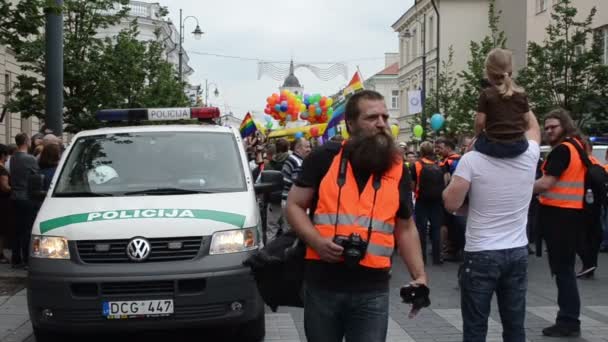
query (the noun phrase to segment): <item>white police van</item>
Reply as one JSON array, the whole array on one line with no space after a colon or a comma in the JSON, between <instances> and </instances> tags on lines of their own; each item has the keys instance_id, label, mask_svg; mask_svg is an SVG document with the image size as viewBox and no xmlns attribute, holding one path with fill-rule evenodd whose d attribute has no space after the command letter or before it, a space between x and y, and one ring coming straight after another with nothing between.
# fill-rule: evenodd
<instances>
[{"instance_id":1,"label":"white police van","mask_svg":"<svg viewBox=\"0 0 608 342\"><path fill-rule=\"evenodd\" d=\"M592 154L596 159L600 161L600 163L608 163L608 160L605 159L607 155L608 149L608 145L594 145L592 150ZM542 145L540 149L542 158L545 159L551 150L551 146L546 145Z\"/></svg>"},{"instance_id":2,"label":"white police van","mask_svg":"<svg viewBox=\"0 0 608 342\"><path fill-rule=\"evenodd\" d=\"M226 333L236 333L239 337L226 340L261 340L264 335L264 307L249 269L241 263L261 247L260 218L252 179L240 134L233 128L210 125L151 125L107 128L78 133L64 154L33 227L27 295L30 318L38 341L57 341L60 333L90 333L190 327L227 326ZM106 121L205 119L219 116L219 111L205 108L106 110L98 112L98 119Z\"/></svg>"}]
</instances>

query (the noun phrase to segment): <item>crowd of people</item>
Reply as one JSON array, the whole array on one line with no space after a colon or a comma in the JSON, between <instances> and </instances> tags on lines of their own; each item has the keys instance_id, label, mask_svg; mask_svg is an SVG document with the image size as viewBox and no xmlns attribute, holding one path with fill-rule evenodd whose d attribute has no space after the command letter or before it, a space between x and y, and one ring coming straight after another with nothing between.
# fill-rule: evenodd
<instances>
[{"instance_id":1,"label":"crowd of people","mask_svg":"<svg viewBox=\"0 0 608 342\"><path fill-rule=\"evenodd\" d=\"M603 241L608 248L608 212L597 183L608 179L608 160L600 161L591 155L591 142L582 135L566 110L558 109L544 114L544 139L552 148L545 160L541 159L541 125L529 107L525 93L512 79L512 59L510 51L495 48L486 59L486 71L489 86L480 90L474 136L461 138L458 144L449 138L421 142L415 151L404 143L396 143L390 130L388 113L383 96L375 91L363 90L349 97L345 110L345 122L350 137L346 142L338 135L319 145L319 139L268 140L259 132L245 139L253 180L259 183L265 170L280 171L283 186L267 195L261 209L266 223L264 240L268 243L291 230L306 244L304 281L305 329L308 341L384 341L387 333L390 270L395 254L402 258L412 278L411 286L418 289L429 286L426 273L428 237L430 241L432 265L440 266L445 260L461 262L458 277L460 290L464 341L485 341L493 294L497 296L505 341L525 341L525 313L529 254L543 252L542 241L546 243L550 271L556 282L559 310L554 324L541 331L546 337L580 336L580 299L576 278L593 278ZM0 231L0 262L26 269L31 229L42 199L28 191L32 175L43 175L43 191L48 189L63 150L61 139L51 134L29 136L21 132L15 136L15 145L0 145L0 215L5 219ZM582 269L575 271L576 254L582 259ZM421 307L414 307L410 315L414 316Z\"/></svg>"},{"instance_id":2,"label":"crowd of people","mask_svg":"<svg viewBox=\"0 0 608 342\"><path fill-rule=\"evenodd\" d=\"M13 268L27 268L28 262L30 238L33 224L43 199L30 191L30 184L33 180L33 176L40 175L42 192L48 190L63 150L63 144L61 139L49 132L34 134L31 138L25 133L20 133L15 136L15 144L8 145L0 144L0 215L3 219L3 223L0 227L0 263L10 263Z\"/></svg>"},{"instance_id":3,"label":"crowd of people","mask_svg":"<svg viewBox=\"0 0 608 342\"><path fill-rule=\"evenodd\" d=\"M431 246L432 265L440 265L446 260L462 262L458 274L463 322L463 341L480 341L486 338L492 298L497 296L505 341L525 341L525 315L529 255L543 252L542 241L546 243L550 272L557 286L559 310L554 324L542 330L543 335L553 337L580 336L580 300L576 278L593 278L607 217L603 182L608 182L608 162L592 158L590 141L583 136L566 110L556 109L544 115L543 128L529 107L526 94L512 79L512 56L508 50L494 49L486 61L487 88L481 89L475 124L475 136L461 139L460 144L445 138L422 142L414 152L405 143L396 143L391 135L384 98L375 91L365 90L352 95L346 104L345 119L350 138L344 143L329 142L313 148L308 157L292 149L299 162L282 168L285 184L281 199L281 220L289 222L267 236L270 242L281 231L293 229L306 246L304 282L305 330L309 341L380 341L386 339L390 269L394 253L401 256L413 279L410 285L416 288L426 288L427 245ZM275 141L265 153L285 161L285 142ZM543 141L552 147L545 160L541 159L541 145ZM259 171L265 163L261 157L251 165ZM582 269L575 271L576 254L582 258ZM293 145L302 144L303 139L297 139ZM411 316L421 307L414 307Z\"/></svg>"}]
</instances>

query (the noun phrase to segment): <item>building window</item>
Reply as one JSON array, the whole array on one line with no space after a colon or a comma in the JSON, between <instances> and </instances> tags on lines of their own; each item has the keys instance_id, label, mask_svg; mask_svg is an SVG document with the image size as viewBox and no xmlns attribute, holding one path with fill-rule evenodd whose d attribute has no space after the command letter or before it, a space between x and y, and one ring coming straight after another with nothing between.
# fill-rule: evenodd
<instances>
[{"instance_id":1,"label":"building window","mask_svg":"<svg viewBox=\"0 0 608 342\"><path fill-rule=\"evenodd\" d=\"M414 29L412 32L412 52L411 50L413 59L418 57L418 52L417 47L418 49L417 39L418 39L417 35L417 31Z\"/></svg>"},{"instance_id":2,"label":"building window","mask_svg":"<svg viewBox=\"0 0 608 342\"><path fill-rule=\"evenodd\" d=\"M430 16L429 19L429 26L428 30L429 34L429 50L432 50L434 46L434 20L433 16Z\"/></svg>"},{"instance_id":3,"label":"building window","mask_svg":"<svg viewBox=\"0 0 608 342\"><path fill-rule=\"evenodd\" d=\"M538 14L546 11L548 7L548 0L536 0L536 13Z\"/></svg>"},{"instance_id":4,"label":"building window","mask_svg":"<svg viewBox=\"0 0 608 342\"><path fill-rule=\"evenodd\" d=\"M397 90L392 90L391 97L391 109L398 109L399 107L399 91Z\"/></svg>"}]
</instances>

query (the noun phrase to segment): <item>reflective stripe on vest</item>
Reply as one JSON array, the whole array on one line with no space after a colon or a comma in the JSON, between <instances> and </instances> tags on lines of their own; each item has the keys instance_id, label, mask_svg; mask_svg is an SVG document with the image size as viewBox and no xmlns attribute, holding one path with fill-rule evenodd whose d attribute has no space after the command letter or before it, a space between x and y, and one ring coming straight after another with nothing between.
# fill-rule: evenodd
<instances>
[{"instance_id":1,"label":"reflective stripe on vest","mask_svg":"<svg viewBox=\"0 0 608 342\"><path fill-rule=\"evenodd\" d=\"M556 207L574 209L583 209L584 185L585 173L586 169L583 164L576 148L569 141L561 143L568 147L570 154L570 161L568 166L561 175L554 186L544 193L540 194L539 198L541 205ZM545 170L546 160L542 167L543 171Z\"/></svg>"},{"instance_id":2,"label":"reflective stripe on vest","mask_svg":"<svg viewBox=\"0 0 608 342\"><path fill-rule=\"evenodd\" d=\"M368 229L370 222L370 217L366 216L358 217L354 215L344 214L339 214L337 218L337 225L354 225L359 226L363 228ZM394 230L394 225L392 224L373 219L371 219L372 223L372 228L373 232L376 232L389 234L393 234ZM315 214L313 223L315 224L336 225L336 214Z\"/></svg>"},{"instance_id":3,"label":"reflective stripe on vest","mask_svg":"<svg viewBox=\"0 0 608 342\"><path fill-rule=\"evenodd\" d=\"M360 265L365 267L383 269L390 268L391 264L390 258L395 247L394 229L396 220L396 215L399 208L399 185L403 171L403 164L399 162L395 163L381 178L380 187L375 194L372 176L360 193L351 165L347 162L345 182L340 191L337 181L342 153L342 151L335 156L329 169L321 181L318 191L318 199L313 218L314 224L320 235L325 238L332 238L336 235L349 236L354 233L359 234L362 240L369 243L364 258L360 261ZM319 254L309 246L306 251L306 259L319 260ZM368 234L370 221L372 225L371 240ZM338 196L340 192L340 201L338 209Z\"/></svg>"}]
</instances>

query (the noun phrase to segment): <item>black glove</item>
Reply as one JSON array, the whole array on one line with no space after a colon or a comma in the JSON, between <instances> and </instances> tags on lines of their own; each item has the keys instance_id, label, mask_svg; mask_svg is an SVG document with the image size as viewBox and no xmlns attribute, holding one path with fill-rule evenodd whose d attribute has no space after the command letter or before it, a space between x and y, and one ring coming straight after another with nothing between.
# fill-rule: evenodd
<instances>
[{"instance_id":1,"label":"black glove","mask_svg":"<svg viewBox=\"0 0 608 342\"><path fill-rule=\"evenodd\" d=\"M412 310L418 310L430 306L431 302L429 298L430 292L429 288L424 285L410 285L403 286L400 290L400 295L404 303L412 304Z\"/></svg>"}]
</instances>

